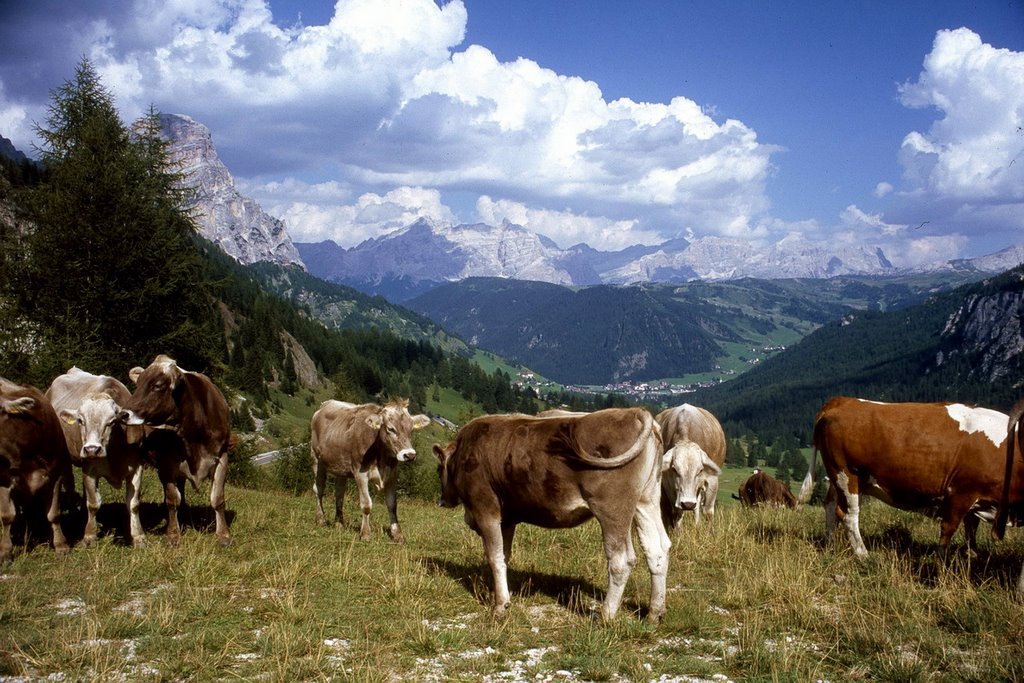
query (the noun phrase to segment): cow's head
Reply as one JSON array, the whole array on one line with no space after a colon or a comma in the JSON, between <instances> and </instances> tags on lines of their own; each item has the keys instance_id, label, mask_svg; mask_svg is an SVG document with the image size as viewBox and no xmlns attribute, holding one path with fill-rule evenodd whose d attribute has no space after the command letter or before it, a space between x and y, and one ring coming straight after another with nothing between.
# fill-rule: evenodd
<instances>
[{"instance_id":1,"label":"cow's head","mask_svg":"<svg viewBox=\"0 0 1024 683\"><path fill-rule=\"evenodd\" d=\"M433 452L438 461L438 472L441 489L438 505L442 507L453 508L459 504L459 497L454 484L453 460L452 456L455 446L454 442L444 447L437 443L433 443Z\"/></svg>"},{"instance_id":2,"label":"cow's head","mask_svg":"<svg viewBox=\"0 0 1024 683\"><path fill-rule=\"evenodd\" d=\"M663 477L673 483L676 493L675 507L685 510L692 510L696 508L699 496L707 486L708 477L721 475L721 468L695 443L688 440L677 443L663 454Z\"/></svg>"},{"instance_id":3,"label":"cow's head","mask_svg":"<svg viewBox=\"0 0 1024 683\"><path fill-rule=\"evenodd\" d=\"M120 427L119 422L122 410L108 394L96 394L84 398L77 410L64 409L58 414L61 420L78 428L80 432L82 446L78 456L83 459L106 457L112 431Z\"/></svg>"},{"instance_id":4,"label":"cow's head","mask_svg":"<svg viewBox=\"0 0 1024 683\"><path fill-rule=\"evenodd\" d=\"M158 355L147 368L135 367L129 373L129 378L136 384L136 388L121 414L122 421L130 425L140 425L144 423L153 425L174 424L177 410L176 395L185 371L178 367L174 360L164 355Z\"/></svg>"},{"instance_id":5,"label":"cow's head","mask_svg":"<svg viewBox=\"0 0 1024 683\"><path fill-rule=\"evenodd\" d=\"M408 401L395 401L383 406L381 410L367 418L367 423L372 428L378 431L380 441L386 448L399 462L409 462L415 459L416 452L411 443L411 431L429 425L430 417L423 415L411 416L408 410Z\"/></svg>"}]
</instances>

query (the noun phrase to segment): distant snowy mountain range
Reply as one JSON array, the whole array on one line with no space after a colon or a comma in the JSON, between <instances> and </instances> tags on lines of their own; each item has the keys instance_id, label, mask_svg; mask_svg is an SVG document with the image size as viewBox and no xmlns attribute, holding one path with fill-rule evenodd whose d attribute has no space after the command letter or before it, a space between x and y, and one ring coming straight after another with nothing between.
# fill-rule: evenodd
<instances>
[{"instance_id":1,"label":"distant snowy mountain range","mask_svg":"<svg viewBox=\"0 0 1024 683\"><path fill-rule=\"evenodd\" d=\"M331 241L293 244L284 222L266 213L254 199L241 196L229 171L217 155L209 129L187 116L167 113L161 117L172 161L198 191L192 208L201 233L241 263L267 262L305 266L312 275L402 302L440 284L472 277L497 277L571 285L616 284L750 278L825 278L842 275L897 275L907 273L894 267L879 247L817 244L790 237L768 248L753 246L747 241L710 236L690 240L676 239L654 246L639 245L612 252L599 251L581 243L563 250L549 239L513 223L453 225L422 218L405 227L346 249ZM1024 262L1024 243L984 257L938 263L917 272L949 270L999 273ZM8 141L1 139L0 154L14 158L18 153Z\"/></svg>"},{"instance_id":2,"label":"distant snowy mountain range","mask_svg":"<svg viewBox=\"0 0 1024 683\"><path fill-rule=\"evenodd\" d=\"M563 250L547 238L507 221L501 225L449 225L422 218L407 227L344 250L332 241L295 244L311 274L399 301L409 299L442 283L478 276L540 281L564 285L620 284L744 278L825 278L842 275L896 276L908 272L894 267L879 247L826 246L790 238L767 248L753 246L746 241L716 237L669 241L655 246L636 246L614 252L600 252L582 243ZM963 270L998 273L1024 262L1024 244L976 259L942 262L918 271Z\"/></svg>"}]
</instances>

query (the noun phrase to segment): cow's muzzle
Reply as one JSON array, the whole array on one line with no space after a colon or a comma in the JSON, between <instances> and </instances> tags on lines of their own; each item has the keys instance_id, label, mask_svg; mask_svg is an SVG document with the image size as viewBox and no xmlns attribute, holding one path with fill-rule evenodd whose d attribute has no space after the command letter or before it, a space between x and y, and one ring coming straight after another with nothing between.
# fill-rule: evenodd
<instances>
[{"instance_id":1,"label":"cow's muzzle","mask_svg":"<svg viewBox=\"0 0 1024 683\"><path fill-rule=\"evenodd\" d=\"M96 444L88 444L82 447L82 458L88 459L93 458L105 457L105 451L102 445Z\"/></svg>"},{"instance_id":2,"label":"cow's muzzle","mask_svg":"<svg viewBox=\"0 0 1024 683\"><path fill-rule=\"evenodd\" d=\"M690 511L696 508L696 500L686 500L677 502L677 505L680 509Z\"/></svg>"},{"instance_id":3,"label":"cow's muzzle","mask_svg":"<svg viewBox=\"0 0 1024 683\"><path fill-rule=\"evenodd\" d=\"M410 462L416 459L416 451L412 448L407 448L409 449L404 449L397 454L396 459L400 462Z\"/></svg>"},{"instance_id":4,"label":"cow's muzzle","mask_svg":"<svg viewBox=\"0 0 1024 683\"><path fill-rule=\"evenodd\" d=\"M136 426L145 424L145 420L133 411L126 408L123 408L118 415L118 418L121 423L125 425L134 425Z\"/></svg>"}]
</instances>

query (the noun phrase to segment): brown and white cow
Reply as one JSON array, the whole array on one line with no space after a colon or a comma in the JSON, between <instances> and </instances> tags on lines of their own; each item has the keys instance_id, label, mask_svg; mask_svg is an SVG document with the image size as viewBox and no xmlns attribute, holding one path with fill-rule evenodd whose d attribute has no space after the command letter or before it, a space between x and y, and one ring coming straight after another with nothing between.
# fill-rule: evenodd
<instances>
[{"instance_id":1,"label":"brown and white cow","mask_svg":"<svg viewBox=\"0 0 1024 683\"><path fill-rule=\"evenodd\" d=\"M662 450L657 426L647 410L635 408L602 410L591 414L538 417L512 415L479 417L466 424L446 448L436 444L432 447L439 462L442 507L464 506L466 523L481 537L494 582L494 615L503 616L510 600L506 571L516 526L524 522L546 528L570 528L596 517L601 526L608 565L609 586L602 610L603 618L612 619L618 610L627 581L636 558L631 535L635 519L652 579L649 619L656 623L665 612L666 580L671 543L663 525L658 507Z\"/></svg>"},{"instance_id":2,"label":"brown and white cow","mask_svg":"<svg viewBox=\"0 0 1024 683\"><path fill-rule=\"evenodd\" d=\"M745 507L758 507L779 508L786 507L792 509L796 508L798 504L796 498L791 492L786 484L758 468L739 488L739 495L733 495Z\"/></svg>"},{"instance_id":3,"label":"brown and white cow","mask_svg":"<svg viewBox=\"0 0 1024 683\"><path fill-rule=\"evenodd\" d=\"M655 418L660 426L665 447L661 505L663 520L666 526L674 529L678 526L684 511L694 510L695 522L699 524L703 513L709 521L713 520L721 470L726 457L726 438L719 421L706 409L686 404L661 411Z\"/></svg>"},{"instance_id":4,"label":"brown and white cow","mask_svg":"<svg viewBox=\"0 0 1024 683\"><path fill-rule=\"evenodd\" d=\"M811 462L798 499L802 504L810 498L816 461L819 451L831 483L834 502L826 504L827 535L831 537L837 518L843 522L851 545L858 559L868 556L859 528L860 495L869 495L900 509L922 512L941 519L939 546L945 554L953 535L963 521L969 550L976 552L975 534L980 519L994 520L1003 487L1004 463L1002 448L1007 436L1007 415L996 411L957 403L881 403L846 397L836 397L824 404L815 421ZM1013 480L1011 503L1018 504L1024 491L1024 472L1019 468Z\"/></svg>"},{"instance_id":5,"label":"brown and white cow","mask_svg":"<svg viewBox=\"0 0 1024 683\"><path fill-rule=\"evenodd\" d=\"M69 548L61 527L61 512L58 498L61 480L69 468L69 456L59 421L48 399L36 388L16 384L0 377L0 527L0 563L11 560L13 547L11 529L16 517L16 498L27 504L33 499L38 499L47 505L47 519L50 524L54 549L58 552L67 552Z\"/></svg>"},{"instance_id":6,"label":"brown and white cow","mask_svg":"<svg viewBox=\"0 0 1024 683\"><path fill-rule=\"evenodd\" d=\"M1012 482L1016 481L1013 475L1015 461L1019 456L1015 455L1015 444L1019 453L1024 456L1024 403L1023 399L1015 404L1011 410L1008 418L1007 449L1005 461L1005 467L1004 484L1000 500L999 510L992 531L993 538L1000 541L1003 537L1010 513L1011 490ZM1024 596L1024 568L1023 566L1017 585L1017 593Z\"/></svg>"},{"instance_id":7,"label":"brown and white cow","mask_svg":"<svg viewBox=\"0 0 1024 683\"><path fill-rule=\"evenodd\" d=\"M131 541L137 547L144 546L146 541L139 514L142 462L141 445L144 427L124 425L119 415L132 394L121 382L109 376L95 375L73 366L67 373L56 378L45 393L60 418L71 461L82 468L87 511L87 519L83 540L86 546L96 541L98 532L96 519L102 500L97 484L98 478L102 477L116 487L124 486Z\"/></svg>"},{"instance_id":8,"label":"brown and white cow","mask_svg":"<svg viewBox=\"0 0 1024 683\"><path fill-rule=\"evenodd\" d=\"M425 415L410 416L407 400L392 401L383 406L371 403L358 405L329 399L314 414L311 421L311 450L317 511L316 518L317 525L326 525L323 503L327 474L333 475L335 483L335 524L340 527L344 523L343 500L348 478L355 479L362 513L360 538L367 541L371 536L370 518L372 502L369 486L371 481L383 491L390 516L390 534L395 541L404 542L397 515L397 463L415 460L416 452L411 443L411 431L428 425L431 419Z\"/></svg>"},{"instance_id":9,"label":"brown and white cow","mask_svg":"<svg viewBox=\"0 0 1024 683\"><path fill-rule=\"evenodd\" d=\"M210 502L216 517L216 535L220 544L226 546L232 542L226 518L224 491L231 440L228 405L222 393L206 375L181 369L174 360L159 354L147 368L136 367L130 371L129 378L138 385L122 411L122 419L129 425L145 424L155 428L146 438L145 449L156 456L157 469L164 491L168 517L167 540L170 545L178 545L181 534L176 512L183 499L177 482L187 478L197 490L203 481L212 477Z\"/></svg>"}]
</instances>

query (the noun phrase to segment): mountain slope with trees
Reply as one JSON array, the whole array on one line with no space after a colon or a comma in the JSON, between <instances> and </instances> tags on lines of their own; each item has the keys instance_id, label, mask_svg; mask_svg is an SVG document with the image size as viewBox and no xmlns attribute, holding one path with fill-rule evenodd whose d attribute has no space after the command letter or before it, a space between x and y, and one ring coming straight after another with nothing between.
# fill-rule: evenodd
<instances>
[{"instance_id":1,"label":"mountain slope with trees","mask_svg":"<svg viewBox=\"0 0 1024 683\"><path fill-rule=\"evenodd\" d=\"M933 296L921 304L892 312L854 311L810 334L797 345L730 382L698 392L691 400L713 410L731 434L755 433L763 438L796 437L808 444L816 411L832 396L849 395L878 401L956 401L982 405L1004 411L1024 395L1024 266L996 277Z\"/></svg>"}]
</instances>

